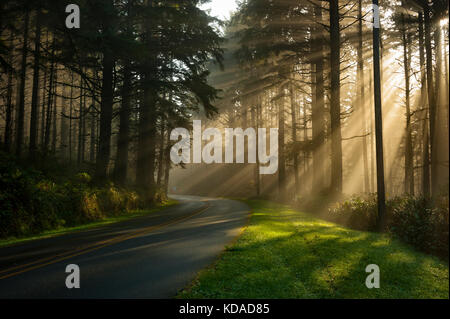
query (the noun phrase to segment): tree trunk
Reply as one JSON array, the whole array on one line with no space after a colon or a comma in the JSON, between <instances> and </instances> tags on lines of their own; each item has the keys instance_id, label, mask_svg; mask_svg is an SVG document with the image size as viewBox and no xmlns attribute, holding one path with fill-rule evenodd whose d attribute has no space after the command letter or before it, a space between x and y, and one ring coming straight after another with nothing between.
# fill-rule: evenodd
<instances>
[{"instance_id":1,"label":"tree trunk","mask_svg":"<svg viewBox=\"0 0 450 319\"><path fill-rule=\"evenodd\" d=\"M425 66L424 38L423 21L423 14L419 13L418 21L419 27L419 60L420 64L421 84L421 98L420 96L421 105L424 109L423 114L422 141L423 146L422 147L422 193L426 198L430 197L430 165L429 142L428 109L427 102L427 88Z\"/></svg>"},{"instance_id":2,"label":"tree trunk","mask_svg":"<svg viewBox=\"0 0 450 319\"><path fill-rule=\"evenodd\" d=\"M163 115L162 113L161 118L160 139L158 155L158 163L157 180L156 184L158 188L162 185L161 184L163 176L164 167L164 163L165 141L165 122L164 113Z\"/></svg>"},{"instance_id":3,"label":"tree trunk","mask_svg":"<svg viewBox=\"0 0 450 319\"><path fill-rule=\"evenodd\" d=\"M331 52L330 57L331 71L330 75L331 81L330 108L331 118L331 158L332 162L331 167L331 191L338 194L342 192L342 142L340 116L340 38L339 15L339 0L330 0L330 48Z\"/></svg>"},{"instance_id":4,"label":"tree trunk","mask_svg":"<svg viewBox=\"0 0 450 319\"><path fill-rule=\"evenodd\" d=\"M434 87L433 78L433 62L431 42L431 30L430 11L428 5L425 5L424 10L425 40L426 62L427 84L427 90L429 110L430 136L431 162L431 192L434 196L437 191L436 187L437 187L437 161L436 153L435 136L436 104Z\"/></svg>"},{"instance_id":5,"label":"tree trunk","mask_svg":"<svg viewBox=\"0 0 450 319\"><path fill-rule=\"evenodd\" d=\"M258 95L256 99L256 106L255 123L256 137L256 141L258 141L259 137L259 132L258 128L261 127L261 96ZM261 180L259 164L259 156L256 156L255 176L256 186L255 184L256 190L256 196L260 197L261 193ZM258 154L259 150L259 146L257 142L256 144L256 154Z\"/></svg>"},{"instance_id":6,"label":"tree trunk","mask_svg":"<svg viewBox=\"0 0 450 319\"><path fill-rule=\"evenodd\" d=\"M307 126L308 122L307 115L307 101L305 96L303 99L303 141L305 145L308 140L308 130ZM308 167L309 153L306 147L303 152L303 177L305 177L308 171ZM306 184L303 188L304 193L306 190Z\"/></svg>"},{"instance_id":7,"label":"tree trunk","mask_svg":"<svg viewBox=\"0 0 450 319\"><path fill-rule=\"evenodd\" d=\"M52 154L55 155L56 153L57 133L57 108L58 94L57 90L58 84L58 73L57 68L55 68L54 83L54 93L53 110L52 131Z\"/></svg>"},{"instance_id":8,"label":"tree trunk","mask_svg":"<svg viewBox=\"0 0 450 319\"><path fill-rule=\"evenodd\" d=\"M284 86L280 88L280 96L278 99L278 126L279 130L278 141L278 155L279 159L278 178L278 196L279 200L283 201L287 198L286 189L285 161L285 144L284 146L285 138L285 90Z\"/></svg>"},{"instance_id":9,"label":"tree trunk","mask_svg":"<svg viewBox=\"0 0 450 319\"><path fill-rule=\"evenodd\" d=\"M155 168L155 136L156 132L155 109L155 93L150 83L152 71L147 70L143 77L144 95L143 102L140 107L139 119L139 129L138 146L136 180L138 186L149 190L147 193L147 200L152 201L154 196L155 188L154 174Z\"/></svg>"},{"instance_id":10,"label":"tree trunk","mask_svg":"<svg viewBox=\"0 0 450 319\"><path fill-rule=\"evenodd\" d=\"M36 30L34 59L33 76L33 81L32 98L31 105L30 128L30 137L29 144L30 158L34 161L36 157L37 145L37 132L38 114L39 92L39 86L40 54L41 23L41 11L42 10L38 9L36 15Z\"/></svg>"},{"instance_id":11,"label":"tree trunk","mask_svg":"<svg viewBox=\"0 0 450 319\"><path fill-rule=\"evenodd\" d=\"M289 89L291 110L292 132L293 154L294 182L294 199L296 199L299 194L299 189L300 185L299 178L299 170L297 140L297 121L296 106L294 94L294 89L291 81Z\"/></svg>"},{"instance_id":12,"label":"tree trunk","mask_svg":"<svg viewBox=\"0 0 450 319\"><path fill-rule=\"evenodd\" d=\"M445 45L445 40L444 43L444 59L443 57L444 62L445 74L444 73L445 82L445 86L446 90L445 91L445 95L443 101L447 101L445 102L446 108L446 117L447 131L449 128L449 73L448 58L447 45Z\"/></svg>"},{"instance_id":13,"label":"tree trunk","mask_svg":"<svg viewBox=\"0 0 450 319\"><path fill-rule=\"evenodd\" d=\"M438 23L434 32L435 54L435 89L436 103L435 116L434 151L435 152L434 159L435 172L436 176L434 184L434 196L438 195L442 192L445 192L444 188L447 188L448 193L448 178L449 173L448 166L449 161L448 136L448 129L447 125L448 121L448 114L444 103L448 106L448 100L444 102L443 98L445 94L443 84L443 65L442 48L441 27Z\"/></svg>"},{"instance_id":14,"label":"tree trunk","mask_svg":"<svg viewBox=\"0 0 450 319\"><path fill-rule=\"evenodd\" d=\"M83 132L85 113L85 105L84 103L85 99L83 98L85 94L84 87L84 81L81 75L80 78L80 84L79 95L80 93L79 100L79 109L78 130L78 137L77 158L77 165L79 166L83 163L84 159L84 137ZM80 66L80 70L82 70L81 65Z\"/></svg>"},{"instance_id":15,"label":"tree trunk","mask_svg":"<svg viewBox=\"0 0 450 319\"><path fill-rule=\"evenodd\" d=\"M18 119L16 137L16 151L15 149L16 156L20 157L21 155L24 136L24 127L25 105L25 90L26 72L26 68L28 45L28 40L29 18L29 12L28 8L25 9L24 26L23 36L22 57L21 65L20 82L19 96L18 115Z\"/></svg>"},{"instance_id":16,"label":"tree trunk","mask_svg":"<svg viewBox=\"0 0 450 319\"><path fill-rule=\"evenodd\" d=\"M103 72L101 96L99 142L96 163L96 177L98 180L102 180L106 179L107 175L110 156L111 122L112 122L113 102L113 74L114 62L112 52L106 48L103 53Z\"/></svg>"},{"instance_id":17,"label":"tree trunk","mask_svg":"<svg viewBox=\"0 0 450 319\"><path fill-rule=\"evenodd\" d=\"M155 170L155 152L156 120L156 95L157 93L152 85L156 71L155 61L156 57L151 56L143 66L143 72L141 81L143 88L143 103L141 103L139 112L138 145L136 175L136 182L138 186L146 190L146 200L150 202L154 201L155 189L155 180L154 176ZM153 36L151 27L147 21L144 26L145 32L145 37L144 42L149 44L152 36ZM153 1L148 0L146 6L153 7Z\"/></svg>"},{"instance_id":18,"label":"tree trunk","mask_svg":"<svg viewBox=\"0 0 450 319\"><path fill-rule=\"evenodd\" d=\"M168 127L167 131L165 152L164 163L165 161L164 180L164 190L166 195L168 195L169 191L168 186L169 188L169 177L171 165L170 154L171 145L170 144L170 130Z\"/></svg>"},{"instance_id":19,"label":"tree trunk","mask_svg":"<svg viewBox=\"0 0 450 319\"><path fill-rule=\"evenodd\" d=\"M94 108L92 108L90 114L90 121L91 119L90 126L90 145L89 156L90 154L89 160L91 163L95 163L96 147L96 142L97 138L96 137L97 117Z\"/></svg>"},{"instance_id":20,"label":"tree trunk","mask_svg":"<svg viewBox=\"0 0 450 319\"><path fill-rule=\"evenodd\" d=\"M316 194L323 190L325 183L325 166L324 164L326 160L325 141L325 133L326 129L325 116L325 107L324 70L324 65L323 46L324 38L322 32L322 26L316 25L313 36L312 43L313 52L314 78L313 98L314 102L312 106L312 123L313 163L313 190ZM319 4L314 7L314 18L317 23L322 23L322 8Z\"/></svg>"},{"instance_id":21,"label":"tree trunk","mask_svg":"<svg viewBox=\"0 0 450 319\"><path fill-rule=\"evenodd\" d=\"M71 73L71 85L70 92L69 111L69 130L68 134L69 134L68 140L69 162L72 162L73 144L72 139L73 141L73 119L72 121L73 113L73 93L74 79L74 75L72 71Z\"/></svg>"},{"instance_id":22,"label":"tree trunk","mask_svg":"<svg viewBox=\"0 0 450 319\"><path fill-rule=\"evenodd\" d=\"M405 173L404 188L406 194L414 195L414 178L413 155L412 140L411 123L410 100L410 33L407 34L406 25L403 13L401 17L402 23L402 34L404 66L405 86L406 125L405 138Z\"/></svg>"},{"instance_id":23,"label":"tree trunk","mask_svg":"<svg viewBox=\"0 0 450 319\"><path fill-rule=\"evenodd\" d=\"M55 46L55 40L54 37L52 43L51 60L50 73L48 89L48 94L45 125L44 140L44 152L47 153L49 148L50 140L50 134L51 132L50 127L52 119L53 91L54 82L55 64L54 58Z\"/></svg>"},{"instance_id":24,"label":"tree trunk","mask_svg":"<svg viewBox=\"0 0 450 319\"><path fill-rule=\"evenodd\" d=\"M375 127L376 137L376 152L377 174L377 202L378 206L377 229L381 232L385 230L386 220L385 192L384 169L383 142L382 110L381 90L380 71L380 37L379 30L374 22L373 33L373 50L374 88ZM373 5L378 7L378 0L373 0Z\"/></svg>"},{"instance_id":25,"label":"tree trunk","mask_svg":"<svg viewBox=\"0 0 450 319\"><path fill-rule=\"evenodd\" d=\"M364 79L364 71L363 48L363 27L362 4L362 0L358 0L358 36L357 55L358 59L357 72L359 92L358 93L357 104L361 111L362 125L362 131L363 135L362 140L363 165L364 187L365 192L370 192L369 177L368 159L367 144L367 138L366 117L366 113Z\"/></svg>"},{"instance_id":26,"label":"tree trunk","mask_svg":"<svg viewBox=\"0 0 450 319\"><path fill-rule=\"evenodd\" d=\"M41 100L42 98L41 109L41 122L40 129L41 133L40 140L41 148L44 148L45 142L45 134L46 124L45 120L46 112L46 103L48 96L46 95L47 87L47 74L48 76L47 68L48 70L46 61L44 61L44 79L42 89L42 95ZM47 29L46 34L46 50L48 49L49 39L49 32Z\"/></svg>"},{"instance_id":27,"label":"tree trunk","mask_svg":"<svg viewBox=\"0 0 450 319\"><path fill-rule=\"evenodd\" d=\"M370 99L370 133L371 131L370 138L370 149L371 167L370 172L371 170L370 178L371 176L370 186L371 184L371 192L375 192L375 161L376 163L375 154L375 145L374 118L374 112L373 97L371 94ZM372 76L369 76L369 92L373 92L373 81ZM370 70L372 75L373 73L372 67Z\"/></svg>"},{"instance_id":28,"label":"tree trunk","mask_svg":"<svg viewBox=\"0 0 450 319\"><path fill-rule=\"evenodd\" d=\"M5 119L5 126L4 143L5 151L9 152L11 150L11 146L12 138L11 140L12 132L12 120L13 106L12 102L13 90L13 55L11 51L8 56L9 60L9 63L11 67L8 71L7 90L6 112ZM11 48L13 45L13 33L11 30L10 35L10 42Z\"/></svg>"},{"instance_id":29,"label":"tree trunk","mask_svg":"<svg viewBox=\"0 0 450 319\"><path fill-rule=\"evenodd\" d=\"M61 106L60 125L60 150L62 158L66 160L68 158L67 153L68 155L68 136L69 128L68 130L67 108L67 87L68 86L64 85L63 90L63 98Z\"/></svg>"},{"instance_id":30,"label":"tree trunk","mask_svg":"<svg viewBox=\"0 0 450 319\"><path fill-rule=\"evenodd\" d=\"M130 126L129 125L131 108L130 110L131 87L131 74L130 65L129 61L126 61L124 67L122 94L122 102L119 115L120 119L118 140L117 147L117 154L115 166L115 177L116 181L120 184L125 184L127 177L128 159L129 137Z\"/></svg>"}]
</instances>

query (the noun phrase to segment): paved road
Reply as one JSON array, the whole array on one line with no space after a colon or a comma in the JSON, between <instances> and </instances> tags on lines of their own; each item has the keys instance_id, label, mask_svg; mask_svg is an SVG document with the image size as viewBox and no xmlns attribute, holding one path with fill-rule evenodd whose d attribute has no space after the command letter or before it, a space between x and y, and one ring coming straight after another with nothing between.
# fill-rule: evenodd
<instances>
[{"instance_id":1,"label":"paved road","mask_svg":"<svg viewBox=\"0 0 450 319\"><path fill-rule=\"evenodd\" d=\"M170 298L194 279L198 271L214 262L226 244L230 243L240 232L246 222L249 210L245 204L237 201L190 196L171 196L180 201L180 204L150 215L103 227L41 240L0 248L0 298ZM64 270L69 263L79 265L81 276L80 289L67 289L65 283L67 275Z\"/></svg>"}]
</instances>

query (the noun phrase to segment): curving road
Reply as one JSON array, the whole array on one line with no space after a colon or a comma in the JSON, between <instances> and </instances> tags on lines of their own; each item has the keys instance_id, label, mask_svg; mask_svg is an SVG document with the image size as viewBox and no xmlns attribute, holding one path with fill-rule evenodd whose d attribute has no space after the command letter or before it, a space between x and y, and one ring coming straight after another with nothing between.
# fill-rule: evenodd
<instances>
[{"instance_id":1,"label":"curving road","mask_svg":"<svg viewBox=\"0 0 450 319\"><path fill-rule=\"evenodd\" d=\"M172 197L181 203L154 214L106 226L56 237L32 241L21 244L0 248L0 298L171 298L194 279L198 271L211 264L224 248L228 244L235 238L246 223L249 209L244 203L231 200L178 195ZM77 264L80 269L80 289L68 289L65 284L66 276L65 269L68 264Z\"/></svg>"}]
</instances>

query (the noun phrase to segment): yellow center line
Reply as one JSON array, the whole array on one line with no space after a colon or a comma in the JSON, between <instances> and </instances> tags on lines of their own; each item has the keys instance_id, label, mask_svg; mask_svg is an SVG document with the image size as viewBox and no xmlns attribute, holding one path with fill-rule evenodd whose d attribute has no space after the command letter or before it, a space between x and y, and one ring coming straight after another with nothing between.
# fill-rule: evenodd
<instances>
[{"instance_id":1,"label":"yellow center line","mask_svg":"<svg viewBox=\"0 0 450 319\"><path fill-rule=\"evenodd\" d=\"M208 202L205 207L203 207L191 214L168 222L138 230L129 234L122 235L106 240L78 249L48 257L23 265L13 267L0 271L0 273L10 272L19 268L23 268L21 270L0 276L0 280L15 276L36 269L52 264L93 251L118 243L141 236L148 233L183 221L193 217L202 213L211 206ZM28 268L24 268L31 265L38 264Z\"/></svg>"},{"instance_id":2,"label":"yellow center line","mask_svg":"<svg viewBox=\"0 0 450 319\"><path fill-rule=\"evenodd\" d=\"M130 234L125 234L123 235L122 235L98 242L79 248L77 248L51 256L39 259L26 264L20 265L19 265L2 270L0 270L0 274L2 273L9 272L16 269L26 267L37 263L44 262L48 260L53 258L62 257L65 255L73 253L74 251L78 251L90 248L94 246L106 244L121 238L122 237L129 235ZM1 276L0 279L2 278Z\"/></svg>"}]
</instances>

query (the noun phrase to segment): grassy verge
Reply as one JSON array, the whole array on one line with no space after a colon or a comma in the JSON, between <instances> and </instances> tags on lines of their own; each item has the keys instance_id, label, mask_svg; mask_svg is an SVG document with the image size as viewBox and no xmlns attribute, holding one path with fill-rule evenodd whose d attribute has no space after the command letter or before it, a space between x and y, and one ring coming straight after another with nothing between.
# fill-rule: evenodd
<instances>
[{"instance_id":1,"label":"grassy verge","mask_svg":"<svg viewBox=\"0 0 450 319\"><path fill-rule=\"evenodd\" d=\"M11 237L4 239L0 239L0 247L2 247L27 241L45 238L52 237L60 235L89 229L103 226L143 216L160 211L166 208L177 204L178 202L174 200L170 199L161 203L160 203L149 209L137 210L129 212L125 212L121 214L114 216L109 217L105 217L100 220L79 225L71 227L60 227L56 229L52 230L45 231L39 234L30 236L15 238L17 237Z\"/></svg>"},{"instance_id":2,"label":"grassy verge","mask_svg":"<svg viewBox=\"0 0 450 319\"><path fill-rule=\"evenodd\" d=\"M351 230L291 209L286 206L265 201L250 200L246 202L253 210L249 226L235 244L227 248L214 265L201 272L193 284L178 295L179 298L449 298L449 271L448 264L434 257L426 255L386 235ZM368 289L365 285L367 274L365 269L368 264L377 264L380 268L380 289Z\"/></svg>"}]
</instances>

